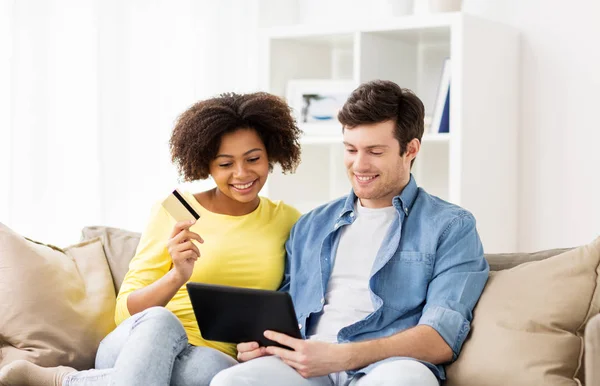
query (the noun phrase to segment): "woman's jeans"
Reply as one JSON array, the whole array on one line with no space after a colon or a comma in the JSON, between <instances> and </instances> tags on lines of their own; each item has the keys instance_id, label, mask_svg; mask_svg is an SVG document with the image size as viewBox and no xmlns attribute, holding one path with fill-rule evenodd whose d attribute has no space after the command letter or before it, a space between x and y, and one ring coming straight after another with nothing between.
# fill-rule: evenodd
<instances>
[{"instance_id":1,"label":"woman's jeans","mask_svg":"<svg viewBox=\"0 0 600 386\"><path fill-rule=\"evenodd\" d=\"M87 386L104 385L149 386L153 385L160 386L172 385L177 386L198 386L209 385L213 377L219 372L236 364L233 358L217 350L206 347L197 347L189 344L185 330L177 317L164 307L153 307L134 315L122 323L102 341L97 352L95 369L72 373L66 376L63 382L63 386L83 385Z\"/></svg>"}]
</instances>

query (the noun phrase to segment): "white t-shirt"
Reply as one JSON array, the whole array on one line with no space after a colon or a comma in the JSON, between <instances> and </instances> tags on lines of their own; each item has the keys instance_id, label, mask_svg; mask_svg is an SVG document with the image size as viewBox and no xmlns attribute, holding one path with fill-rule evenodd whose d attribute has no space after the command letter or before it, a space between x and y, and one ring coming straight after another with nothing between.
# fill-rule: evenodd
<instances>
[{"instance_id":1,"label":"white t-shirt","mask_svg":"<svg viewBox=\"0 0 600 386\"><path fill-rule=\"evenodd\" d=\"M340 330L363 319L373 312L374 308L369 288L369 281L374 261L384 239L393 221L398 215L396 210L393 206L374 209L363 207L358 199L355 208L356 217L353 223L344 227L341 232L340 241L336 252L333 270L325 295L324 310L318 315L311 316L317 318L307 333L310 339L331 342L337 342L337 335Z\"/></svg>"}]
</instances>

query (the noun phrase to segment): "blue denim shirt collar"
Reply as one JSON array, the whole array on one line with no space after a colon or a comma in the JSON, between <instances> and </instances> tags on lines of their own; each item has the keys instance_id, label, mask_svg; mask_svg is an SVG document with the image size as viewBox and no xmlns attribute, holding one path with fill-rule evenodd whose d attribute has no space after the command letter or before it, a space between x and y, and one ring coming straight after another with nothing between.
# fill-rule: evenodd
<instances>
[{"instance_id":1,"label":"blue denim shirt collar","mask_svg":"<svg viewBox=\"0 0 600 386\"><path fill-rule=\"evenodd\" d=\"M415 180L411 173L409 182L403 189L399 195L395 196L392 200L392 204L399 212L403 212L407 217L418 194L418 188ZM354 216L355 204L357 197L352 189L346 200L336 223L339 224L339 220L344 219L347 215Z\"/></svg>"}]
</instances>

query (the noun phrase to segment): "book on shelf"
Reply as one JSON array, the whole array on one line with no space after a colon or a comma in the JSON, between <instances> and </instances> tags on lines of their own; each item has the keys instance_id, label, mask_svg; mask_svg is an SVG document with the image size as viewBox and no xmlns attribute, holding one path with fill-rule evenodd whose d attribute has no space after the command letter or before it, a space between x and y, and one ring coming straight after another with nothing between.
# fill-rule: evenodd
<instances>
[{"instance_id":1,"label":"book on shelf","mask_svg":"<svg viewBox=\"0 0 600 386\"><path fill-rule=\"evenodd\" d=\"M450 103L450 85L448 85L448 88L441 117L440 124L438 129L438 133L449 133L449 127L450 121L449 123Z\"/></svg>"},{"instance_id":2,"label":"book on shelf","mask_svg":"<svg viewBox=\"0 0 600 386\"><path fill-rule=\"evenodd\" d=\"M436 99L433 111L432 120L429 132L432 133L449 133L449 116L451 72L451 64L450 59L446 59L444 62Z\"/></svg>"}]
</instances>

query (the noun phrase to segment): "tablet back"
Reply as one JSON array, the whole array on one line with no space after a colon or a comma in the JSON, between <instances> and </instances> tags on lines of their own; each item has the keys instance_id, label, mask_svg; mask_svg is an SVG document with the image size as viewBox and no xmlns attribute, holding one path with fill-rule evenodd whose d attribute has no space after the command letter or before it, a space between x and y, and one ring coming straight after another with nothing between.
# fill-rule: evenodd
<instances>
[{"instance_id":1,"label":"tablet back","mask_svg":"<svg viewBox=\"0 0 600 386\"><path fill-rule=\"evenodd\" d=\"M295 338L301 339L292 300L288 293L275 291L251 289L190 282L186 285L188 291L201 334L204 339L232 343L250 342L255 341L262 346L282 346L264 337L263 332L269 330L280 332Z\"/></svg>"}]
</instances>

